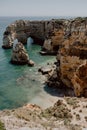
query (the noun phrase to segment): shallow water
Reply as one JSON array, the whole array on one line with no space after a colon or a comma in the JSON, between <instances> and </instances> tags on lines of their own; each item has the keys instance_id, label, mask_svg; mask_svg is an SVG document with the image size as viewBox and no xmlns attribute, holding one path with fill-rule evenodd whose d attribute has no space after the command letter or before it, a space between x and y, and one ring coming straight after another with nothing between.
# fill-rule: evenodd
<instances>
[{"instance_id":1,"label":"shallow water","mask_svg":"<svg viewBox=\"0 0 87 130\"><path fill-rule=\"evenodd\" d=\"M27 65L23 66L21 66L11 65L9 62L11 58L11 49L7 50L2 49L1 45L2 45L3 32L4 32L6 27L12 22L16 20L18 18L0 18L0 109L5 109L10 108L8 109L15 108L16 108L25 104L26 103L35 103L42 106L46 106L48 104L43 104L44 99L46 100L47 97L50 98L50 95L45 92L43 87L45 86L42 84L42 80L40 75L37 70L38 70L38 67L42 66L47 64L47 62L51 62L51 63L56 60L54 56L41 56L39 53L39 52L41 48L40 46L33 44L30 45L28 49L27 46L25 46L29 54L29 56L35 63L36 64L35 67L28 67ZM27 18L25 19L30 19L28 18Z\"/></svg>"}]
</instances>

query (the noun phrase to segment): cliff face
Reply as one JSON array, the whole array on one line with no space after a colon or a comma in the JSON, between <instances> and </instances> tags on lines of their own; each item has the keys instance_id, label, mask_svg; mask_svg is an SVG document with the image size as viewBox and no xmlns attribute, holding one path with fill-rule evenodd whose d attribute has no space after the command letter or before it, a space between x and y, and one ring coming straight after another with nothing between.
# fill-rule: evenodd
<instances>
[{"instance_id":1,"label":"cliff face","mask_svg":"<svg viewBox=\"0 0 87 130\"><path fill-rule=\"evenodd\" d=\"M56 83L55 83L58 87L58 81L60 80L65 86L74 88L74 89L76 96L83 96L87 97L87 81L86 83L87 77L87 71L86 73L87 66L87 62L86 64L87 58L87 19L85 18L77 18L77 19L69 21L68 22L67 26L64 32L64 35L62 36L62 40L59 45L59 50L57 56L57 65L58 65L55 72L56 72ZM60 36L58 35L57 34L54 38L54 42L55 42L55 38L56 39ZM51 80L53 76L54 79L54 74L53 74L51 78ZM61 31L62 33L62 30Z\"/></svg>"},{"instance_id":2,"label":"cliff face","mask_svg":"<svg viewBox=\"0 0 87 130\"><path fill-rule=\"evenodd\" d=\"M60 68L61 78L64 84L66 84L66 86L71 87L73 86L75 91L76 96L87 96L87 92L85 95L86 88L87 90L86 79L87 74L86 71L87 66L86 64L87 56L86 52L87 54L87 33L86 35L87 29L87 19L78 19L80 18L76 19L72 21L71 20L70 26L68 32L69 35L66 37L64 38L66 38L62 44L62 47L61 47L59 52L60 58L59 57L60 62ZM85 70L85 75L84 73ZM83 72L83 77L82 75ZM84 76L84 80L83 78Z\"/></svg>"}]
</instances>

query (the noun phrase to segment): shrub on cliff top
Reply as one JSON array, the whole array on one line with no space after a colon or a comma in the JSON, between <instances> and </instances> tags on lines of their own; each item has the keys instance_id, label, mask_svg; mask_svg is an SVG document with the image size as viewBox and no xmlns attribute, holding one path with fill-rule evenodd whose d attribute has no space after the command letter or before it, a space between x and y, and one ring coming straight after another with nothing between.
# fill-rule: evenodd
<instances>
[{"instance_id":1,"label":"shrub on cliff top","mask_svg":"<svg viewBox=\"0 0 87 130\"><path fill-rule=\"evenodd\" d=\"M4 124L4 122L3 124L0 120L0 130L6 130Z\"/></svg>"}]
</instances>

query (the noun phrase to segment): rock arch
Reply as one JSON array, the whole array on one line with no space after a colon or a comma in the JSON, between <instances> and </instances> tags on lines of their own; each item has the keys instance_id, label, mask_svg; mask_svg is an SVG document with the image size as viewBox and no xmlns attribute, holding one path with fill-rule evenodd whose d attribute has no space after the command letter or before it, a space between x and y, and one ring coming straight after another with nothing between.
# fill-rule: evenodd
<instances>
[{"instance_id":1,"label":"rock arch","mask_svg":"<svg viewBox=\"0 0 87 130\"><path fill-rule=\"evenodd\" d=\"M45 39L46 36L49 36L50 32L52 32L54 28L55 22L54 20L46 21L29 21L23 20L20 20L16 21L12 24L9 25L6 29L6 30L3 35L3 43L2 47L6 49L11 48L13 44L13 40L16 38L19 40L17 41L24 43L22 44L26 44L27 43L27 39L30 37L34 39L34 42L40 45L43 45L43 43Z\"/></svg>"}]
</instances>

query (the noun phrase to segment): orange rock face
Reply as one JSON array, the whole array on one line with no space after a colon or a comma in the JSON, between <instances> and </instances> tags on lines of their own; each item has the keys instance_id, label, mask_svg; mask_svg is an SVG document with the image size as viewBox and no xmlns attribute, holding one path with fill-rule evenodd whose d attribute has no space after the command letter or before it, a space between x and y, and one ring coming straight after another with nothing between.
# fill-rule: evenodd
<instances>
[{"instance_id":1,"label":"orange rock face","mask_svg":"<svg viewBox=\"0 0 87 130\"><path fill-rule=\"evenodd\" d=\"M86 28L85 26L86 22L86 18L84 21L77 19L72 23L71 29L69 33L70 33L70 36L67 37L62 44L62 47L60 48L58 57L60 61L60 73L61 73L60 77L62 81L65 85L69 87L73 87L75 92L75 95L78 96L83 96L87 97L87 67L86 61L87 59L87 43ZM75 31L72 31L73 30Z\"/></svg>"},{"instance_id":2,"label":"orange rock face","mask_svg":"<svg viewBox=\"0 0 87 130\"><path fill-rule=\"evenodd\" d=\"M55 34L52 38L52 42L54 46L59 45L59 48L57 56L57 60L59 64L59 65L56 70L58 70L57 73L59 73L58 77L57 79L56 77L57 81L60 75L60 80L65 86L73 88L76 96L83 96L87 97L87 62L86 64L87 60L87 19L85 18L79 18L72 20L67 23L66 27L59 29L59 32L58 30L53 34Z\"/></svg>"},{"instance_id":3,"label":"orange rock face","mask_svg":"<svg viewBox=\"0 0 87 130\"><path fill-rule=\"evenodd\" d=\"M62 44L60 43L62 43L64 39L63 40L64 34L64 29L57 29L59 30L55 29L54 32L54 36L52 36L52 44L53 46L60 45Z\"/></svg>"},{"instance_id":4,"label":"orange rock face","mask_svg":"<svg viewBox=\"0 0 87 130\"><path fill-rule=\"evenodd\" d=\"M75 94L78 96L82 96L80 95L87 97L87 63L85 63L79 66L74 74L73 79L72 77L72 81L74 88Z\"/></svg>"}]
</instances>

